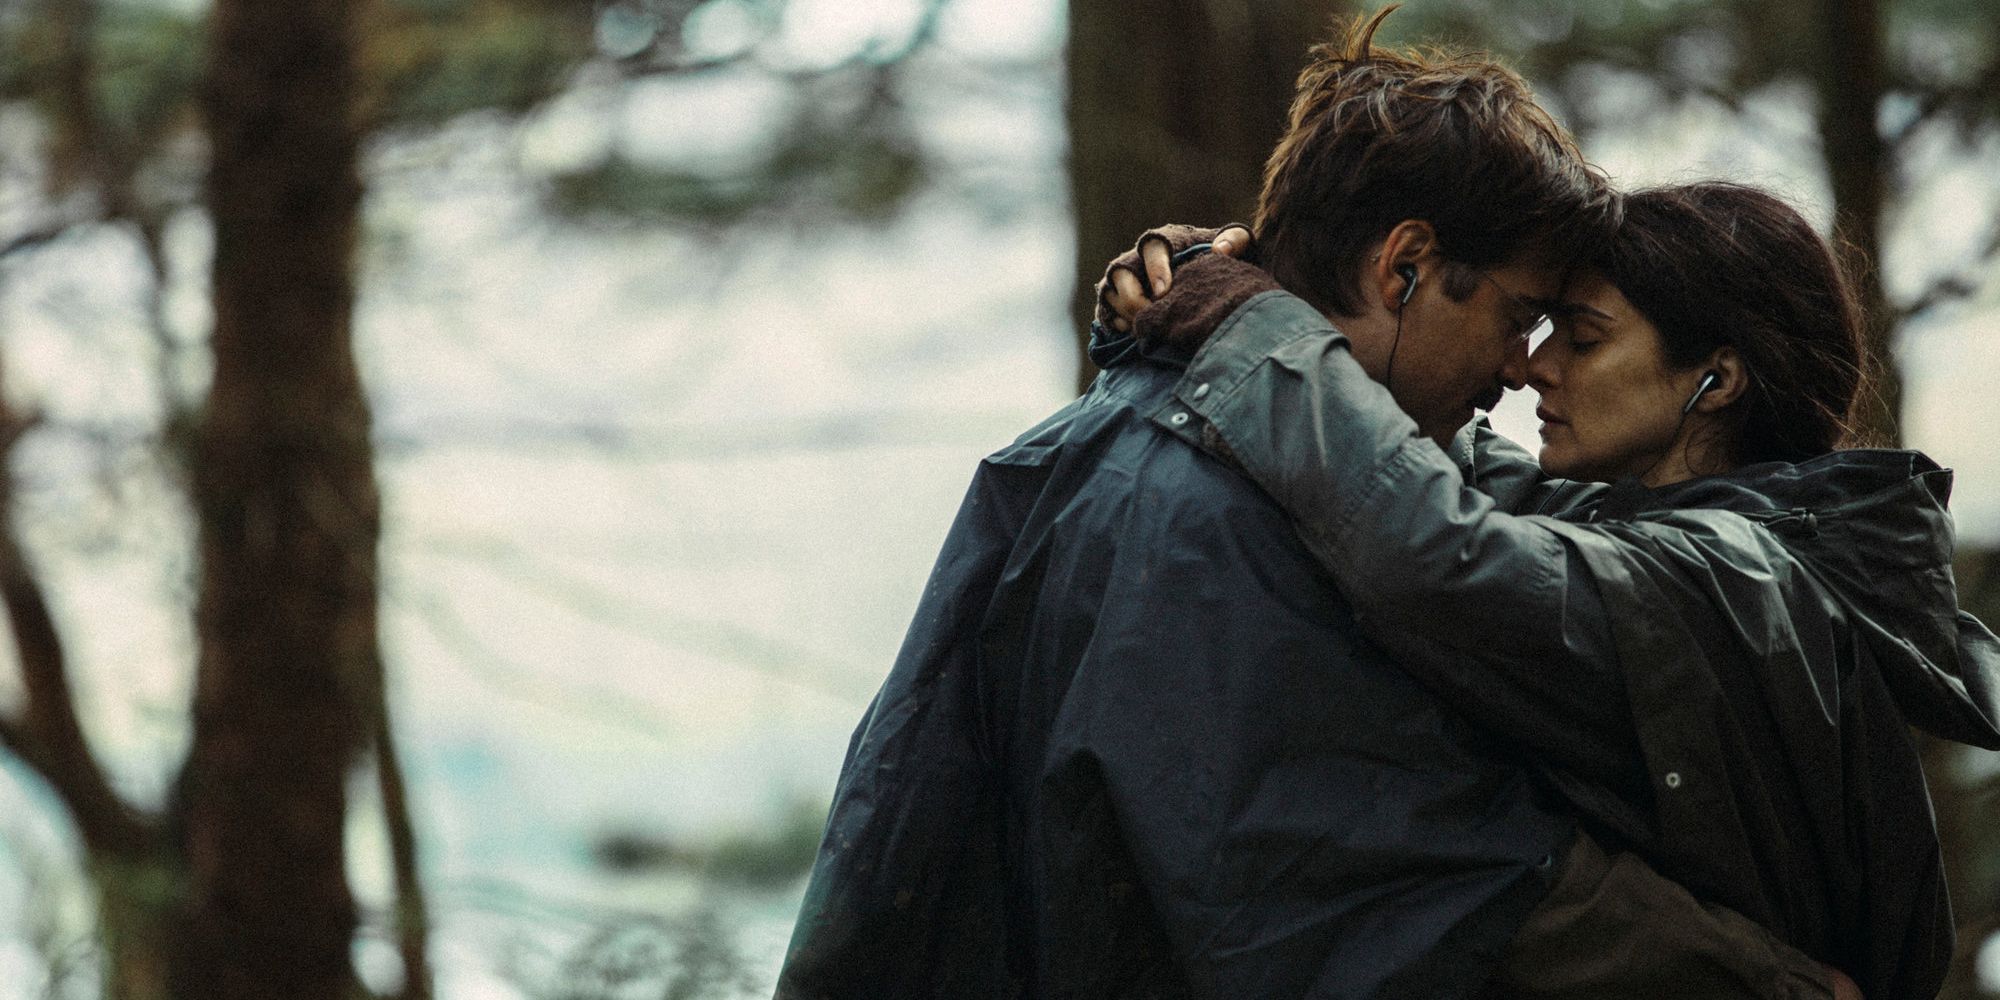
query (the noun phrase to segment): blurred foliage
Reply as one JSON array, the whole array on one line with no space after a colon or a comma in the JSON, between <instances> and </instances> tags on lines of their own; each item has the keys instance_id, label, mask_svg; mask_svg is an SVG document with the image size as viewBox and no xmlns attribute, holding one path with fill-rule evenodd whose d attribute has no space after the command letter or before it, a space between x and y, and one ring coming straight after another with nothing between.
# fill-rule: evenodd
<instances>
[{"instance_id":1,"label":"blurred foliage","mask_svg":"<svg viewBox=\"0 0 2000 1000\"><path fill-rule=\"evenodd\" d=\"M781 817L767 830L736 833L707 844L687 844L650 834L627 831L605 835L592 848L597 862L611 871L632 874L656 870L687 871L721 884L756 890L775 890L789 887L811 870L829 809L826 804L798 801L788 806Z\"/></svg>"},{"instance_id":2,"label":"blurred foliage","mask_svg":"<svg viewBox=\"0 0 2000 1000\"><path fill-rule=\"evenodd\" d=\"M368 26L366 56L373 88L365 112L389 127L421 128L440 124L469 112L488 111L516 114L528 112L563 89L578 66L594 54L595 19L592 4L495 0L408 0L377 6L374 22Z\"/></svg>"},{"instance_id":3,"label":"blurred foliage","mask_svg":"<svg viewBox=\"0 0 2000 1000\"><path fill-rule=\"evenodd\" d=\"M713 909L703 908L681 918L627 916L604 920L589 936L546 968L533 970L517 958L506 973L530 1000L723 1000L759 994L761 986L735 942L728 926Z\"/></svg>"},{"instance_id":4,"label":"blurred foliage","mask_svg":"<svg viewBox=\"0 0 2000 1000\"><path fill-rule=\"evenodd\" d=\"M1815 81L1846 71L1840 60L1828 60L1820 40L1826 33L1824 4L1759 0L1601 0L1589 4L1553 5L1541 0L1446 0L1409 5L1388 22L1383 36L1393 40L1448 39L1496 52L1560 100L1580 135L1624 123L1592 117L1590 92L1604 83L1591 69L1625 70L1641 74L1669 98L1706 97L1734 107L1756 90L1778 83ZM2000 79L1995 76L2000 50L2000 20L1987 0L1885 0L1881 3L1890 94L1938 102L1927 114L1956 122L1967 137L2000 113Z\"/></svg>"},{"instance_id":5,"label":"blurred foliage","mask_svg":"<svg viewBox=\"0 0 2000 1000\"><path fill-rule=\"evenodd\" d=\"M866 43L830 65L802 69L777 48L787 4L781 0L625 0L602 8L598 39L626 78L691 80L725 75L782 80L775 121L751 156L706 160L698 149L670 162L644 161L614 147L602 159L551 178L549 208L562 218L589 223L739 225L761 218L886 223L937 170L916 138L904 99L907 73L931 35L945 0L926 0L917 9L905 37L894 43ZM725 42L714 42L702 25L726 19L733 25ZM700 47L689 47L689 38L704 39Z\"/></svg>"},{"instance_id":6,"label":"blurred foliage","mask_svg":"<svg viewBox=\"0 0 2000 1000\"><path fill-rule=\"evenodd\" d=\"M26 9L27 16L0 19L0 102L26 103L55 128L50 167L51 186L62 191L92 173L84 158L96 155L133 166L171 134L194 125L193 97L205 50L201 21L164 7L119 4L92 11L90 46L78 53L64 36L66 25L46 4ZM73 121L77 110L61 82L67 60L81 56L86 62L80 67L88 72L92 98L89 122Z\"/></svg>"},{"instance_id":7,"label":"blurred foliage","mask_svg":"<svg viewBox=\"0 0 2000 1000\"><path fill-rule=\"evenodd\" d=\"M106 214L155 219L199 198L193 184L155 191L142 183L150 172L184 177L199 173L205 145L172 140L197 136L196 100L206 38L204 16L179 5L42 0L15 5L0 16L0 102L30 108L49 127L48 186L60 194L86 179L97 181ZM525 114L565 90L580 66L595 56L596 7L585 0L390 0L369 6L363 30L364 94L357 121L364 131L432 128L459 116L477 112Z\"/></svg>"},{"instance_id":8,"label":"blurred foliage","mask_svg":"<svg viewBox=\"0 0 2000 1000\"><path fill-rule=\"evenodd\" d=\"M177 128L190 125L188 95L193 94L206 50L200 24L155 8L119 5L106 8L99 28L96 81L103 125L129 148L145 148Z\"/></svg>"},{"instance_id":9,"label":"blurred foliage","mask_svg":"<svg viewBox=\"0 0 2000 1000\"><path fill-rule=\"evenodd\" d=\"M892 218L921 183L926 165L915 143L894 130L894 122L868 122L864 128L841 127L809 113L784 131L784 138L746 168L731 172L707 171L652 165L620 155L551 178L549 206L557 215L574 221L649 224L688 222L711 225L735 225L760 214L797 215L877 224Z\"/></svg>"},{"instance_id":10,"label":"blurred foliage","mask_svg":"<svg viewBox=\"0 0 2000 1000\"><path fill-rule=\"evenodd\" d=\"M754 155L718 164L696 149L668 159L637 157L616 142L597 159L548 178L549 209L559 218L582 223L739 225L760 217L886 221L935 171L915 137L902 100L910 57L926 45L943 0L920 4L906 39L865 45L830 65L801 68L778 48L787 5L781 0L385 0L367 7L363 25L364 86L358 122L371 135L424 132L471 113L523 118L571 90L588 67L617 84L656 79L694 80L732 73L782 81L775 118ZM194 136L204 30L201 16L178 5L40 0L0 10L0 102L31 106L50 128L50 189L60 193L94 177L108 202L104 214L159 218L200 198L193 183L154 190L137 183L149 173L185 178L198 175L203 145L169 140Z\"/></svg>"}]
</instances>

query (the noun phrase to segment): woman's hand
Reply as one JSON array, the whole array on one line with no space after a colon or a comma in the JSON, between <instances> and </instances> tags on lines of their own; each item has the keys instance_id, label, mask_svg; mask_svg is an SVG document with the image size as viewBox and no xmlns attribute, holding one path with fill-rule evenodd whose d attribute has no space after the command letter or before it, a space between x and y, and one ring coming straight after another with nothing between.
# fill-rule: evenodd
<instances>
[{"instance_id":1,"label":"woman's hand","mask_svg":"<svg viewBox=\"0 0 2000 1000\"><path fill-rule=\"evenodd\" d=\"M1142 342L1170 347L1191 357L1221 327L1227 318L1255 297L1281 288L1269 274L1251 263L1211 252L1183 263L1172 287L1130 319L1133 335Z\"/></svg>"},{"instance_id":2,"label":"woman's hand","mask_svg":"<svg viewBox=\"0 0 2000 1000\"><path fill-rule=\"evenodd\" d=\"M1240 224L1232 224L1217 230L1178 225L1167 225L1148 231L1140 236L1134 248L1110 262L1098 287L1097 322L1122 332L1130 331L1133 317L1150 303L1168 292L1172 286L1172 258L1182 251L1202 243L1212 243L1212 252L1231 257L1239 256L1251 245L1252 237L1248 228Z\"/></svg>"}]
</instances>

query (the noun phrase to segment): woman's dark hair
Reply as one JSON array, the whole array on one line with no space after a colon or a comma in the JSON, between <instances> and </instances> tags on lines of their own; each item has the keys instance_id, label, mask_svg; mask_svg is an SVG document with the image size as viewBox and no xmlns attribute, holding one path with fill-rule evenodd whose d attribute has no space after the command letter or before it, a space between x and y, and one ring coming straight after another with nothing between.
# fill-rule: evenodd
<instances>
[{"instance_id":1,"label":"woman's dark hair","mask_svg":"<svg viewBox=\"0 0 2000 1000\"><path fill-rule=\"evenodd\" d=\"M1358 312L1367 249L1406 218L1431 222L1447 266L1443 288L1461 299L1480 283L1475 271L1524 258L1566 266L1611 228L1617 202L1603 175L1587 164L1570 135L1537 103L1522 77L1485 55L1444 49L1410 50L1376 48L1372 38L1394 4L1369 17L1346 20L1333 40L1314 48L1298 82L1287 129L1269 158L1254 227L1259 260L1284 287L1331 313Z\"/></svg>"},{"instance_id":2,"label":"woman's dark hair","mask_svg":"<svg viewBox=\"0 0 2000 1000\"><path fill-rule=\"evenodd\" d=\"M1749 375L1749 389L1730 409L1738 435L1734 457L1738 462L1799 461L1843 445L1863 376L1863 311L1833 249L1794 208L1771 194L1738 183L1704 182L1646 189L1626 196L1621 227L1597 257L1596 269L1658 328L1668 364L1679 371L1694 367L1725 345L1737 351Z\"/></svg>"}]
</instances>

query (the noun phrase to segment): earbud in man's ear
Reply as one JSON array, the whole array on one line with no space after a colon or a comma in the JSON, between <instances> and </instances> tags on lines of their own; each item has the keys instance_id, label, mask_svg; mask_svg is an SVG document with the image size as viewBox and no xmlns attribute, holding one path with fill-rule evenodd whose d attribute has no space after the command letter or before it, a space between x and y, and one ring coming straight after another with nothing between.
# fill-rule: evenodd
<instances>
[{"instance_id":1,"label":"earbud in man's ear","mask_svg":"<svg viewBox=\"0 0 2000 1000\"><path fill-rule=\"evenodd\" d=\"M1395 266L1394 272L1405 280L1406 284L1399 301L1399 307L1406 306L1412 297L1417 283L1419 272L1415 265L1406 263Z\"/></svg>"},{"instance_id":2,"label":"earbud in man's ear","mask_svg":"<svg viewBox=\"0 0 2000 1000\"><path fill-rule=\"evenodd\" d=\"M1704 373L1693 394L1683 408L1682 417L1687 416L1698 403L1702 396L1719 384L1720 374L1711 370Z\"/></svg>"}]
</instances>

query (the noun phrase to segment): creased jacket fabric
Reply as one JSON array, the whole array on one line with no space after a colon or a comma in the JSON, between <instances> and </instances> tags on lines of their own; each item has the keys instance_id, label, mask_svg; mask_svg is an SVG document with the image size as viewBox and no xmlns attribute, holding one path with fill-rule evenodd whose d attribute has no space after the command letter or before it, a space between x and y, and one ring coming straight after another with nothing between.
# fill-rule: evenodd
<instances>
[{"instance_id":1,"label":"creased jacket fabric","mask_svg":"<svg viewBox=\"0 0 2000 1000\"><path fill-rule=\"evenodd\" d=\"M1481 430L1473 467L1490 473L1489 494L1466 488L1463 467L1426 439L1350 356L1345 338L1303 300L1275 291L1248 301L1201 351L1155 423L1193 442L1217 442L1296 519L1302 540L1338 581L1364 628L1446 701L1550 763L1550 775L1602 839L1635 851L1701 898L1752 917L1801 950L1846 970L1870 997L1933 997L1948 964L1953 938L1934 824L1908 723L1977 746L2000 747L2000 641L1957 605L1950 565L1949 473L1913 451L1840 451L1806 463L1758 465L1661 489L1573 486L1539 479L1524 454Z\"/></svg>"},{"instance_id":2,"label":"creased jacket fabric","mask_svg":"<svg viewBox=\"0 0 2000 1000\"><path fill-rule=\"evenodd\" d=\"M1133 356L1130 341L1099 344L1099 364L1114 364L1086 395L981 464L944 546L901 653L853 738L777 992L779 998L996 997L1462 997L1477 991L1524 916L1546 892L1575 826L1540 803L1530 768L1451 711L1356 630L1350 609L1277 506L1241 475L1147 420L1166 402L1180 368Z\"/></svg>"}]
</instances>

